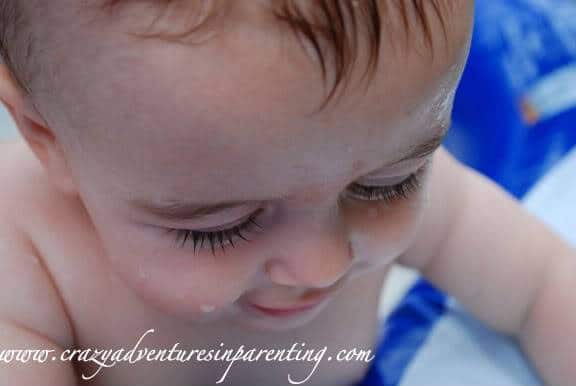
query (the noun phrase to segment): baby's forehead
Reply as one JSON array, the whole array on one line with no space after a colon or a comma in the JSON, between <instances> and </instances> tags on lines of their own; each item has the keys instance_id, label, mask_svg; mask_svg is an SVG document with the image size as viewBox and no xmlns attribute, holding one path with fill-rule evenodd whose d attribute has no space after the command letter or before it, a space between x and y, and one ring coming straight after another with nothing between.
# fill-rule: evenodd
<instances>
[{"instance_id":1,"label":"baby's forehead","mask_svg":"<svg viewBox=\"0 0 576 386\"><path fill-rule=\"evenodd\" d=\"M44 109L55 117L49 121L59 138L73 146L77 143L86 143L94 154L101 151L94 147L114 144L120 146L118 154L134 149L139 141L148 154L157 150L166 156L165 165L174 163L173 155L194 151L198 154L209 147L196 144L213 143L211 149L218 152L218 142L240 144L244 142L259 143L288 141L302 148L308 146L305 141L296 141L290 138L330 135L340 136L342 142L355 140L351 133L360 130L386 130L408 113L414 114L425 103L431 103L436 86L447 74L453 76L458 71L449 71L455 60L448 55L436 55L434 59L416 54L393 57L390 50L384 49L377 69L366 93L360 86L361 70L356 73L343 97L323 114L310 117L325 98L325 89L317 64L311 61L294 39L283 39L278 35L289 36L264 24L244 22L235 27L234 33L223 34L205 44L191 45L159 39L143 39L127 34L131 30L126 24L87 18L77 24L76 32L65 37L65 46L48 52L52 57L52 68L46 70L55 75ZM411 129L425 129L426 114L413 118ZM415 135L405 135L405 146L414 141ZM286 159L298 153L286 150ZM164 144L161 150L155 146L160 143Z\"/></svg>"},{"instance_id":2,"label":"baby's forehead","mask_svg":"<svg viewBox=\"0 0 576 386\"><path fill-rule=\"evenodd\" d=\"M335 86L347 79L349 70L368 66L366 73L373 71L382 54L388 60L397 54L419 52L424 60L447 57L464 42L463 26L471 23L473 2L452 0L345 0L284 0L236 1L214 0L88 0L80 2L73 0L58 0L52 1L30 0L25 7L27 27L21 29L21 35L28 35L28 28L32 31L29 38L20 40L29 42L28 46L30 66L16 63L31 77L39 80L38 90L53 94L53 88L62 87L67 81L67 62L74 66L87 67L92 55L114 55L112 48L122 50L146 40L158 38L170 43L188 43L192 46L210 35L224 31L235 34L241 26L244 31L257 29L275 39L288 36L297 37L315 58L325 77L328 71L334 71ZM381 42L385 49L380 56Z\"/></svg>"},{"instance_id":3,"label":"baby's forehead","mask_svg":"<svg viewBox=\"0 0 576 386\"><path fill-rule=\"evenodd\" d=\"M125 26L80 33L71 37L78 49L77 55L63 57L60 75L66 88L55 106L67 106L71 117L66 123L70 130L60 137L71 142L78 136L92 169L105 170L100 177L105 179L111 169L129 187L142 187L151 192L160 185L168 191L189 193L194 180L213 181L212 188L226 180L230 188L244 186L250 172L278 188L278 193L294 190L314 179L330 178L338 184L346 178L339 174L347 171L360 159L364 161L363 172L393 161L399 152L416 145L441 128L446 111L433 111L442 108L450 95L437 95L439 90L452 90L459 71L453 68L454 59L446 55L436 55L435 59L415 54L394 57L385 50L368 90L350 87L335 109L330 108L318 115L310 115L323 99L322 79L315 66L299 48L295 40L283 40L266 25L256 29L252 23L242 23L234 31L202 44L191 46L159 39L143 39L127 36ZM358 85L359 72L350 84ZM85 44L88 38L95 39L94 44Z\"/></svg>"},{"instance_id":4,"label":"baby's forehead","mask_svg":"<svg viewBox=\"0 0 576 386\"><path fill-rule=\"evenodd\" d=\"M299 37L311 51L317 51L316 65L335 80L332 84L345 81L353 70L361 71L366 63L374 71L379 59L385 62L388 69L393 62L410 59L397 57L403 55L400 51L410 54L417 53L419 61L454 61L454 53L468 37L461 27L450 26L458 7L438 6L448 0L420 1L319 1L249 1L225 2L213 0L203 1L153 0L95 0L76 4L74 8L84 14L82 21L76 22L75 30L57 50L46 50L57 62L52 66L53 73L66 69L66 61L75 69L82 68L86 76L99 63L109 62L121 67L128 57L130 65L137 65L139 61L154 60L160 62L173 59L162 57L162 49L146 51L143 47L150 47L152 43L183 44L191 50L200 51L198 47L217 42L224 43L219 47L223 54L235 61L242 61L247 54L245 49L250 46L262 45L261 54L254 49L251 54L260 56L264 60L267 54L261 39L263 35L275 45L286 44L288 34L275 27L283 20L298 26L291 17L315 7L322 10L321 4L331 4L332 8L324 9L324 22L331 26L332 30L301 30ZM356 31L356 41L349 36L355 24L334 15L343 9L351 9L359 15L357 21L374 22L374 5L379 5L379 24L362 23L367 30ZM242 38L220 39L208 39L198 44L196 32L200 35L200 40L206 36L201 32L223 31L231 31L228 36L237 35ZM284 5L291 16L263 19L263 15L269 15L271 3ZM438 46L419 49L409 38L408 34L425 43L430 38L431 44ZM301 48L292 41L289 45L292 49L282 53L291 59L300 54L295 50ZM404 34L392 31L392 25L398 25L406 22ZM190 14L202 14L208 22L209 29L201 31L204 18L195 18ZM369 45L367 50L357 49L362 36ZM323 11L318 11L309 21L313 27ZM402 34L410 47L401 47ZM72 49L75 55L65 55ZM95 56L107 56L106 61ZM62 74L62 80L66 81L66 74ZM70 3L72 0L58 0ZM184 8L189 12L179 12ZM73 76L73 71L66 73Z\"/></svg>"}]
</instances>

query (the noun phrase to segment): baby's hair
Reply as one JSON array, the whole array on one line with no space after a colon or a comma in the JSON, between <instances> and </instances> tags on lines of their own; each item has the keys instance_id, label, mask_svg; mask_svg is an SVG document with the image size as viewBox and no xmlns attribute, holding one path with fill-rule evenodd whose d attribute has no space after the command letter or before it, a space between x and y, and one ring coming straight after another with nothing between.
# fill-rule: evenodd
<instances>
[{"instance_id":1,"label":"baby's hair","mask_svg":"<svg viewBox=\"0 0 576 386\"><path fill-rule=\"evenodd\" d=\"M358 53L359 28L364 28L368 43L369 60L363 79L373 75L380 56L380 45L382 37L382 16L398 15L401 23L408 34L415 32L423 34L425 42L432 47L433 43L430 21L432 17L437 17L441 22L446 38L446 9L441 9L458 0L270 0L274 5L273 14L278 20L287 24L300 40L302 36L312 45L319 61L324 81L326 84L328 56L332 59L334 74L334 83L322 107L332 99L340 86L347 83ZM28 95L32 95L33 87L33 72L29 67L36 41L31 32L32 22L22 0L0 0L0 55L17 84ZM116 8L137 2L141 3L146 2L162 8L153 24L157 22L170 6L195 3L205 5L210 4L209 10L202 19L191 27L177 33L151 33L135 34L143 38L158 38L170 40L178 40L191 35L210 22L222 7L219 0L95 0L95 6L111 15ZM414 19L419 28L414 29Z\"/></svg>"}]
</instances>

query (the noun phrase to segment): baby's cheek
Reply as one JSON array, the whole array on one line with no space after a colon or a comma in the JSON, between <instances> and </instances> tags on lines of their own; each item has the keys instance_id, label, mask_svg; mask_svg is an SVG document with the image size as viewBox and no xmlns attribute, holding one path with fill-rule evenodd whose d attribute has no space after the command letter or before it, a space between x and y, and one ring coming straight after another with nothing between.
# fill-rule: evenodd
<instances>
[{"instance_id":1,"label":"baby's cheek","mask_svg":"<svg viewBox=\"0 0 576 386\"><path fill-rule=\"evenodd\" d=\"M352 245L354 257L363 268L390 264L410 246L414 240L422 220L423 208L424 203L423 194L419 194L405 200L401 200L391 203L386 203L377 201L355 203L348 210L349 235Z\"/></svg>"},{"instance_id":2,"label":"baby's cheek","mask_svg":"<svg viewBox=\"0 0 576 386\"><path fill-rule=\"evenodd\" d=\"M127 283L148 305L168 314L184 320L195 321L210 320L220 314L241 295L245 287L245 281L242 277L248 277L248 273L239 272L238 265L231 262L227 264L225 256L212 256L207 251L194 255L190 251L169 249L161 253L142 250L131 262L126 261L121 264L121 276Z\"/></svg>"}]
</instances>

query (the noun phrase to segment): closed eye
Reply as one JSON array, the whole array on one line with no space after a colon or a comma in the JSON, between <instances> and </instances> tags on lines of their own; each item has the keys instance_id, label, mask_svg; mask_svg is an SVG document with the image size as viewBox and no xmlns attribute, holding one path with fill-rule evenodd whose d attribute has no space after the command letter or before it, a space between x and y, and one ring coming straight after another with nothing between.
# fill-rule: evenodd
<instances>
[{"instance_id":1,"label":"closed eye","mask_svg":"<svg viewBox=\"0 0 576 386\"><path fill-rule=\"evenodd\" d=\"M264 209L260 208L248 217L246 221L231 228L213 231L207 231L169 228L165 231L176 234L175 243L178 247L183 247L190 243L192 244L194 253L198 250L209 246L214 256L218 247L224 252L230 246L235 249L238 242L246 242L253 241L246 236L251 232L264 230L256 221ZM397 184L388 186L370 186L353 183L347 187L346 195L351 198L363 201L378 201L388 203L392 203L409 199L422 188L422 178L428 168L429 162L420 169L406 178L401 182Z\"/></svg>"},{"instance_id":2,"label":"closed eye","mask_svg":"<svg viewBox=\"0 0 576 386\"><path fill-rule=\"evenodd\" d=\"M367 201L382 201L387 203L391 203L396 201L408 199L421 189L421 177L422 171L419 171L411 175L401 182L397 184L389 186L369 186L356 183L353 183L349 186L347 195L355 199Z\"/></svg>"},{"instance_id":3,"label":"closed eye","mask_svg":"<svg viewBox=\"0 0 576 386\"><path fill-rule=\"evenodd\" d=\"M188 243L192 243L194 252L196 254L196 248L201 249L204 247L204 243L209 244L212 254L215 255L215 250L218 245L224 253L226 246L230 245L235 248L234 240L247 242L252 240L246 237L247 233L256 229L262 230L262 227L255 221L264 209L259 209L248 217L248 219L242 223L230 228L214 231L205 231L184 229L166 228L167 233L175 233L175 244L180 247L184 247Z\"/></svg>"}]
</instances>

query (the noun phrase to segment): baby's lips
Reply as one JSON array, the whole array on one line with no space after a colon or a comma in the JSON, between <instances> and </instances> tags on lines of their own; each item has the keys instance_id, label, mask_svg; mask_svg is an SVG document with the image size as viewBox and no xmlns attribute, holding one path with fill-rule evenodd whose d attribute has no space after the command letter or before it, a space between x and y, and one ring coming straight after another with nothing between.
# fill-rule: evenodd
<instances>
[{"instance_id":1,"label":"baby's lips","mask_svg":"<svg viewBox=\"0 0 576 386\"><path fill-rule=\"evenodd\" d=\"M243 305L256 306L260 308L282 310L289 310L293 309L304 308L318 303L336 292L344 283L348 279L348 275L345 275L330 287L323 289L317 289L305 291L303 294L290 300L286 300L286 297L274 296L268 296L268 297L261 293L249 294L241 300Z\"/></svg>"}]
</instances>

